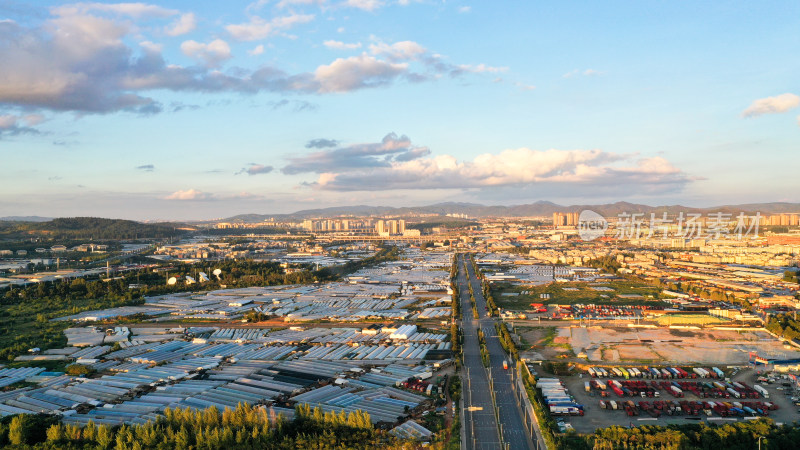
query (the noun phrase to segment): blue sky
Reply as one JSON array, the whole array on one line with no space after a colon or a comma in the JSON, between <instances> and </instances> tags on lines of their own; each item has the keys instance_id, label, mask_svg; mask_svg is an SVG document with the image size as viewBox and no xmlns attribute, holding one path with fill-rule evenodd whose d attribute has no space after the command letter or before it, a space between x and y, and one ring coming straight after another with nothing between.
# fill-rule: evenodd
<instances>
[{"instance_id":1,"label":"blue sky","mask_svg":"<svg viewBox=\"0 0 800 450\"><path fill-rule=\"evenodd\" d=\"M253 2L80 3L0 1L0 215L86 215L140 219L201 219L244 213L279 213L325 206L359 204L407 206L446 201L515 204L546 200L567 204L616 201L703 206L763 201L799 201L796 156L800 134L800 5L796 2L505 2L359 0L282 0Z\"/></svg>"}]
</instances>

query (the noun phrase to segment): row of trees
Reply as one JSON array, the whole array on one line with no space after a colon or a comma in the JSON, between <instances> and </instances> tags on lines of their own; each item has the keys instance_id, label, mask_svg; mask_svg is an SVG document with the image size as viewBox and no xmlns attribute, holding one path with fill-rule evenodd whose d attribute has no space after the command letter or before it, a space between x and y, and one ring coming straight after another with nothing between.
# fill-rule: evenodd
<instances>
[{"instance_id":1,"label":"row of trees","mask_svg":"<svg viewBox=\"0 0 800 450\"><path fill-rule=\"evenodd\" d=\"M786 314L780 314L778 315L771 316L766 326L767 329L777 335L787 339L800 339L800 321L795 319L794 315Z\"/></svg>"},{"instance_id":2,"label":"row of trees","mask_svg":"<svg viewBox=\"0 0 800 450\"><path fill-rule=\"evenodd\" d=\"M517 346L512 337L505 322L500 322L495 323L501 345L507 353L511 356L513 360L518 361L519 359L519 352Z\"/></svg>"},{"instance_id":3,"label":"row of trees","mask_svg":"<svg viewBox=\"0 0 800 450\"><path fill-rule=\"evenodd\" d=\"M717 426L703 423L662 426L652 426L648 425L631 428L616 426L596 430L594 434L584 436L574 435L562 438L558 445L559 449L580 450L607 450L624 448L629 449L660 449L667 450L714 449L723 448L731 450L748 450L758 448L759 438L761 438L760 447L765 450L784 449L796 449L800 433L800 428L788 425L778 426L770 419L763 418L758 420L733 423Z\"/></svg>"},{"instance_id":4,"label":"row of trees","mask_svg":"<svg viewBox=\"0 0 800 450\"><path fill-rule=\"evenodd\" d=\"M0 427L0 445L25 446L36 449L68 448L73 449L215 449L239 448L314 449L370 448L383 447L388 449L411 448L412 443L401 441L374 429L368 414L358 411L347 414L343 411L326 413L319 409L303 405L296 407L293 420L286 420L271 409L240 404L236 409L225 409L221 414L214 406L205 410L179 409L167 409L158 420L139 425L112 427L90 423L84 427L62 424L53 416L19 415L4 419Z\"/></svg>"},{"instance_id":5,"label":"row of trees","mask_svg":"<svg viewBox=\"0 0 800 450\"><path fill-rule=\"evenodd\" d=\"M457 258L454 256L450 272L450 283L452 291L451 302L451 306L452 310L451 315L451 325L450 330L452 350L457 359L460 354L461 348L461 335L459 327L456 321L460 318L461 311L460 300L460 295L456 280L457 274Z\"/></svg>"}]
</instances>

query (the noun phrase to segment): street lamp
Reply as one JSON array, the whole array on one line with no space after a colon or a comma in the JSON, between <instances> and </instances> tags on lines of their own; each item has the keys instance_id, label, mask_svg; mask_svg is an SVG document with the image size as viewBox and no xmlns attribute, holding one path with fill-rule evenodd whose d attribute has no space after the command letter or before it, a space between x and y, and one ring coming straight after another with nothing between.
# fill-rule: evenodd
<instances>
[{"instance_id":1,"label":"street lamp","mask_svg":"<svg viewBox=\"0 0 800 450\"><path fill-rule=\"evenodd\" d=\"M761 450L761 439L765 438L763 437L765 436L759 436L758 441L758 449Z\"/></svg>"}]
</instances>

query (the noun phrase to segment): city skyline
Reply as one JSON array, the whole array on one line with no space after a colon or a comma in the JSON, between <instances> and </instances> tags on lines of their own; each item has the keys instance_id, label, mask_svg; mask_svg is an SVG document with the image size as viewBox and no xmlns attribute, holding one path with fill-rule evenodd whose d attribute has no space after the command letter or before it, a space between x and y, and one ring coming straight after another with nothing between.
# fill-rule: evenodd
<instances>
[{"instance_id":1,"label":"city skyline","mask_svg":"<svg viewBox=\"0 0 800 450\"><path fill-rule=\"evenodd\" d=\"M486 204L526 204L542 199L564 204L595 204L623 199L635 203L701 206L778 201L797 202L796 168L791 165L800 127L796 53L799 5L788 2L733 6L704 2L685 6L634 2L574 5L521 3L505 9L481 2L285 0L212 4L188 2L136 3L2 2L0 8L0 106L0 145L5 169L0 187L0 216L98 216L137 219L205 219L245 213L287 213L303 209L356 204L407 206L457 200Z\"/></svg>"}]
</instances>

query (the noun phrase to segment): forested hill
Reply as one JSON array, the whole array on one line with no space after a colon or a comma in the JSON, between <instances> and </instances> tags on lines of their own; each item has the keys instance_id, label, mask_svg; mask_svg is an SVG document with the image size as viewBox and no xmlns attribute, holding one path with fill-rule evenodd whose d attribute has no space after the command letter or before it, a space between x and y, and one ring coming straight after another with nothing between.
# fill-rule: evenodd
<instances>
[{"instance_id":1,"label":"forested hill","mask_svg":"<svg viewBox=\"0 0 800 450\"><path fill-rule=\"evenodd\" d=\"M179 228L184 225L167 223L149 224L126 220L85 217L76 217L74 218L59 218L44 222L0 222L0 238L12 238L43 237L55 239L124 239L147 238L162 238L180 235L184 231Z\"/></svg>"}]
</instances>

